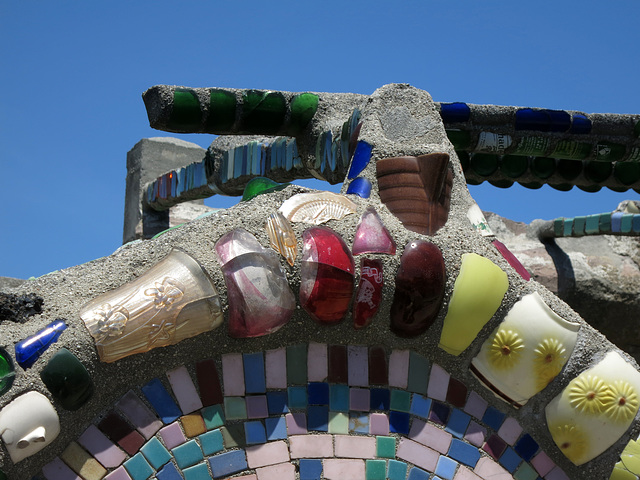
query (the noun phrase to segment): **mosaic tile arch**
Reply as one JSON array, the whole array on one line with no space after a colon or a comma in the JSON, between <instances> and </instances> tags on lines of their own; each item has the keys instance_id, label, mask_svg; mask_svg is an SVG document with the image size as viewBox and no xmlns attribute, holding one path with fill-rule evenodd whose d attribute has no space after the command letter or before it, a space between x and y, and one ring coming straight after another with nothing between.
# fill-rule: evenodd
<instances>
[{"instance_id":1,"label":"mosaic tile arch","mask_svg":"<svg viewBox=\"0 0 640 480\"><path fill-rule=\"evenodd\" d=\"M177 171L146 192L148 205L187 194L194 187L225 192L239 189L250 178L271 171L273 180L258 179L245 194L246 201L168 232L152 240L129 243L110 256L30 281L22 288L43 297L44 309L24 323L1 322L0 478L77 479L129 479L290 478L491 479L636 478L640 374L636 365L532 277L491 232L467 189L462 166L442 122L441 111L426 92L404 85L387 85L370 96L158 87L147 101L150 118L157 114L172 129L239 134L267 135L263 137L217 137L204 163ZM341 195L273 184L292 179L291 169L332 182L344 179Z\"/></svg>"}]
</instances>

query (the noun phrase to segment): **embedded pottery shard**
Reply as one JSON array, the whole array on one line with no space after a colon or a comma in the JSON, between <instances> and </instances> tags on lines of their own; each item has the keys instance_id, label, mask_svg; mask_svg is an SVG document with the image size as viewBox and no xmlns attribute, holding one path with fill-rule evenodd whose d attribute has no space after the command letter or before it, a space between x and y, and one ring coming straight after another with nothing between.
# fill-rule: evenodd
<instances>
[{"instance_id":1,"label":"embedded pottery shard","mask_svg":"<svg viewBox=\"0 0 640 480\"><path fill-rule=\"evenodd\" d=\"M391 330L397 335L404 337L414 337L425 332L431 325L437 316L443 302L446 280L446 274L444 261L441 251L435 244L422 240L414 240L405 247L396 278L396 287L391 308Z\"/></svg>"},{"instance_id":2,"label":"embedded pottery shard","mask_svg":"<svg viewBox=\"0 0 640 480\"><path fill-rule=\"evenodd\" d=\"M350 200L345 196L329 192L322 192L318 193L305 193L292 196L283 203L279 210L287 219L293 222L300 222L318 225L332 219L339 220L357 211L357 205Z\"/></svg>"},{"instance_id":3,"label":"embedded pottery shard","mask_svg":"<svg viewBox=\"0 0 640 480\"><path fill-rule=\"evenodd\" d=\"M269 215L266 225L266 229L270 240L270 244L272 248L283 256L291 266L293 266L297 255L297 242L295 234L289 221L278 211Z\"/></svg>"},{"instance_id":4,"label":"embedded pottery shard","mask_svg":"<svg viewBox=\"0 0 640 480\"><path fill-rule=\"evenodd\" d=\"M472 360L471 371L489 388L499 397L518 407L524 405L529 399L547 386L560 372L571 355L577 340L579 325L562 319L546 305L538 293L534 292L521 298L511 309L502 322L486 340L477 356Z\"/></svg>"},{"instance_id":5,"label":"embedded pottery shard","mask_svg":"<svg viewBox=\"0 0 640 480\"><path fill-rule=\"evenodd\" d=\"M173 249L170 254L137 279L100 296L84 305L80 311L80 316L94 338L101 361L112 362L133 354L146 352L154 348L176 344L182 340L216 328L222 323L223 318L217 291L198 262L182 250Z\"/></svg>"},{"instance_id":6,"label":"embedded pottery shard","mask_svg":"<svg viewBox=\"0 0 640 480\"><path fill-rule=\"evenodd\" d=\"M380 199L387 207L403 224L406 228L414 232L427 235L433 235L447 222L453 178L449 166L449 155L445 153L433 153L416 157L411 156L387 158L379 160L376 165Z\"/></svg>"},{"instance_id":7,"label":"embedded pottery shard","mask_svg":"<svg viewBox=\"0 0 640 480\"><path fill-rule=\"evenodd\" d=\"M31 391L18 397L4 407L0 412L0 435L14 464L38 452L51 443L58 435L60 431L59 418L53 406L45 396L35 391Z\"/></svg>"},{"instance_id":8,"label":"embedded pottery shard","mask_svg":"<svg viewBox=\"0 0 640 480\"><path fill-rule=\"evenodd\" d=\"M303 231L303 249L301 261L300 280L300 304L317 323L330 324L340 322L348 310L354 287L354 260L344 240L332 230L326 227L313 227Z\"/></svg>"},{"instance_id":9,"label":"embedded pottery shard","mask_svg":"<svg viewBox=\"0 0 640 480\"><path fill-rule=\"evenodd\" d=\"M237 229L224 235L214 246L225 278L229 307L229 336L240 338L261 336L275 332L289 321L295 309L295 298L290 288L285 274L275 253L262 247L254 236L243 229Z\"/></svg>"},{"instance_id":10,"label":"embedded pottery shard","mask_svg":"<svg viewBox=\"0 0 640 480\"><path fill-rule=\"evenodd\" d=\"M483 213L479 207L475 202L467 211L467 217L475 229L483 236L495 236L491 229Z\"/></svg>"},{"instance_id":11,"label":"embedded pottery shard","mask_svg":"<svg viewBox=\"0 0 640 480\"><path fill-rule=\"evenodd\" d=\"M373 207L367 207L357 227L352 249L353 254L356 255L367 253L383 253L395 255L396 251L396 244L388 231L384 226L379 216Z\"/></svg>"},{"instance_id":12,"label":"embedded pottery shard","mask_svg":"<svg viewBox=\"0 0 640 480\"><path fill-rule=\"evenodd\" d=\"M509 286L507 274L491 261L475 253L467 253L462 256L462 263L459 274L455 282L446 317L445 316L439 347L453 355L460 355L474 340L484 325L488 322L498 309Z\"/></svg>"},{"instance_id":13,"label":"embedded pottery shard","mask_svg":"<svg viewBox=\"0 0 640 480\"><path fill-rule=\"evenodd\" d=\"M354 328L359 329L368 326L371 322L379 307L382 296L383 278L383 265L381 260L375 259L361 258L360 281L355 299L353 316Z\"/></svg>"},{"instance_id":14,"label":"embedded pottery shard","mask_svg":"<svg viewBox=\"0 0 640 480\"><path fill-rule=\"evenodd\" d=\"M67 327L64 321L59 319L51 323L46 327L27 339L21 341L15 345L15 350L16 362L24 369L29 369L49 347L52 344L56 342L62 333Z\"/></svg>"},{"instance_id":15,"label":"embedded pottery shard","mask_svg":"<svg viewBox=\"0 0 640 480\"><path fill-rule=\"evenodd\" d=\"M75 411L84 405L91 397L94 390L93 383L89 374L84 366L75 355L63 347L52 357L40 373L41 379L54 398L67 410Z\"/></svg>"},{"instance_id":16,"label":"embedded pottery shard","mask_svg":"<svg viewBox=\"0 0 640 480\"><path fill-rule=\"evenodd\" d=\"M554 441L563 454L576 465L581 465L601 454L620 439L629 427L637 413L640 400L640 373L616 352L610 352L597 365L585 371L569 383L562 392L548 404L545 410L547 424Z\"/></svg>"}]
</instances>

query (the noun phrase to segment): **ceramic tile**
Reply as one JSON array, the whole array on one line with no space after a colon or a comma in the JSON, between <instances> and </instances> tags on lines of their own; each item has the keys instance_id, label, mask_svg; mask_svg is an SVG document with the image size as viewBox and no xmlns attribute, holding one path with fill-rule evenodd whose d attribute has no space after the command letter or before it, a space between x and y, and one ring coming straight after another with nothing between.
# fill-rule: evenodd
<instances>
[{"instance_id":1,"label":"ceramic tile","mask_svg":"<svg viewBox=\"0 0 640 480\"><path fill-rule=\"evenodd\" d=\"M167 372L167 376L179 406L183 413L188 414L204 407L191 378L185 366L183 366Z\"/></svg>"},{"instance_id":2,"label":"ceramic tile","mask_svg":"<svg viewBox=\"0 0 640 480\"><path fill-rule=\"evenodd\" d=\"M437 424L446 425L449 417L450 411L450 407L439 402L433 401L431 406L431 410L429 414L429 420Z\"/></svg>"},{"instance_id":3,"label":"ceramic tile","mask_svg":"<svg viewBox=\"0 0 640 480\"><path fill-rule=\"evenodd\" d=\"M287 373L286 369L287 363L287 358L286 351L283 347L279 349L265 351L266 387L272 389L283 389L287 387Z\"/></svg>"},{"instance_id":4,"label":"ceramic tile","mask_svg":"<svg viewBox=\"0 0 640 480\"><path fill-rule=\"evenodd\" d=\"M341 383L346 384L348 381L348 360L347 347L340 345L331 345L328 349L328 379L330 383Z\"/></svg>"},{"instance_id":5,"label":"ceramic tile","mask_svg":"<svg viewBox=\"0 0 640 480\"><path fill-rule=\"evenodd\" d=\"M372 437L367 437L343 435L334 435L335 455L337 457L350 458L360 458L364 459L369 458L374 458L376 454L376 439Z\"/></svg>"},{"instance_id":6,"label":"ceramic tile","mask_svg":"<svg viewBox=\"0 0 640 480\"><path fill-rule=\"evenodd\" d=\"M446 401L458 408L462 408L466 405L467 388L465 384L458 380L454 378L450 378L447 394Z\"/></svg>"},{"instance_id":7,"label":"ceramic tile","mask_svg":"<svg viewBox=\"0 0 640 480\"><path fill-rule=\"evenodd\" d=\"M225 416L227 420L242 420L247 418L246 402L244 397L224 397L224 406Z\"/></svg>"},{"instance_id":8,"label":"ceramic tile","mask_svg":"<svg viewBox=\"0 0 640 480\"><path fill-rule=\"evenodd\" d=\"M290 461L288 446L285 441L277 441L260 445L250 446L246 448L247 461L249 468L256 468Z\"/></svg>"},{"instance_id":9,"label":"ceramic tile","mask_svg":"<svg viewBox=\"0 0 640 480\"><path fill-rule=\"evenodd\" d=\"M335 385L331 384L330 387L330 411L349 412L349 387L346 385Z\"/></svg>"},{"instance_id":10,"label":"ceramic tile","mask_svg":"<svg viewBox=\"0 0 640 480\"><path fill-rule=\"evenodd\" d=\"M220 430L216 429L217 430L212 430L202 434L198 438L200 445L205 456L212 455L221 451L224 449L224 443L223 436Z\"/></svg>"},{"instance_id":11,"label":"ceramic tile","mask_svg":"<svg viewBox=\"0 0 640 480\"><path fill-rule=\"evenodd\" d=\"M434 471L439 457L437 452L425 446L411 440L404 438L400 438L396 454L399 459L405 460L429 471Z\"/></svg>"},{"instance_id":12,"label":"ceramic tile","mask_svg":"<svg viewBox=\"0 0 640 480\"><path fill-rule=\"evenodd\" d=\"M410 358L410 352L407 350L393 350L389 358L389 379L388 383L390 387L395 387L405 389L408 387L409 364Z\"/></svg>"},{"instance_id":13,"label":"ceramic tile","mask_svg":"<svg viewBox=\"0 0 640 480\"><path fill-rule=\"evenodd\" d=\"M190 467L183 469L183 473L185 480L209 480L212 478L207 467L206 463L201 463L201 464Z\"/></svg>"},{"instance_id":14,"label":"ceramic tile","mask_svg":"<svg viewBox=\"0 0 640 480\"><path fill-rule=\"evenodd\" d=\"M296 480L296 470L294 465L289 463L280 463L282 464L273 465L256 469L257 476L257 480Z\"/></svg>"},{"instance_id":15,"label":"ceramic tile","mask_svg":"<svg viewBox=\"0 0 640 480\"><path fill-rule=\"evenodd\" d=\"M515 442L520 436L523 430L519 423L512 417L507 417L498 431L498 435L506 441L509 445L513 446Z\"/></svg>"},{"instance_id":16,"label":"ceramic tile","mask_svg":"<svg viewBox=\"0 0 640 480\"><path fill-rule=\"evenodd\" d=\"M287 378L288 384L301 385L307 385L307 345L303 344L298 345L288 346L286 349L286 358Z\"/></svg>"},{"instance_id":17,"label":"ceramic tile","mask_svg":"<svg viewBox=\"0 0 640 480\"><path fill-rule=\"evenodd\" d=\"M288 405L288 391L271 391L266 393L268 411L269 415L275 415L289 412Z\"/></svg>"},{"instance_id":18,"label":"ceramic tile","mask_svg":"<svg viewBox=\"0 0 640 480\"><path fill-rule=\"evenodd\" d=\"M502 480L513 480L513 476L492 459L488 457L483 457L478 462L473 472L483 479Z\"/></svg>"},{"instance_id":19,"label":"ceramic tile","mask_svg":"<svg viewBox=\"0 0 640 480\"><path fill-rule=\"evenodd\" d=\"M458 439L453 438L447 455L451 458L461 463L473 468L479 460L480 456L478 449Z\"/></svg>"},{"instance_id":20,"label":"ceramic tile","mask_svg":"<svg viewBox=\"0 0 640 480\"><path fill-rule=\"evenodd\" d=\"M186 442L186 438L183 432L179 423L175 422L161 429L159 433L164 443L167 448L171 449Z\"/></svg>"},{"instance_id":21,"label":"ceramic tile","mask_svg":"<svg viewBox=\"0 0 640 480\"><path fill-rule=\"evenodd\" d=\"M205 423L202 416L198 413L192 413L181 417L180 421L186 436L190 438L197 436L203 433L207 430Z\"/></svg>"},{"instance_id":22,"label":"ceramic tile","mask_svg":"<svg viewBox=\"0 0 640 480\"><path fill-rule=\"evenodd\" d=\"M390 406L390 390L381 388L371 388L370 391L370 410L389 410Z\"/></svg>"},{"instance_id":23,"label":"ceramic tile","mask_svg":"<svg viewBox=\"0 0 640 480\"><path fill-rule=\"evenodd\" d=\"M242 450L234 450L213 456L208 459L214 478L222 477L226 475L230 475L241 471L247 469L248 466L246 460L245 452Z\"/></svg>"},{"instance_id":24,"label":"ceramic tile","mask_svg":"<svg viewBox=\"0 0 640 480\"><path fill-rule=\"evenodd\" d=\"M406 463L392 459L388 461L387 466L387 478L390 480L406 480L407 471L408 467Z\"/></svg>"},{"instance_id":25,"label":"ceramic tile","mask_svg":"<svg viewBox=\"0 0 640 480\"><path fill-rule=\"evenodd\" d=\"M386 480L386 474L387 462L384 460L365 460L365 480Z\"/></svg>"},{"instance_id":26,"label":"ceramic tile","mask_svg":"<svg viewBox=\"0 0 640 480\"><path fill-rule=\"evenodd\" d=\"M43 474L47 480L84 480L73 472L58 456L52 461L43 466L42 471Z\"/></svg>"},{"instance_id":27,"label":"ceramic tile","mask_svg":"<svg viewBox=\"0 0 640 480\"><path fill-rule=\"evenodd\" d=\"M409 438L416 441L441 453L446 454L450 447L453 435L440 429L433 425L418 419L414 419L409 434Z\"/></svg>"},{"instance_id":28,"label":"ceramic tile","mask_svg":"<svg viewBox=\"0 0 640 480\"><path fill-rule=\"evenodd\" d=\"M103 478L105 480L132 480L124 467L121 466L116 469ZM175 480L170 478L161 478L158 474L158 480ZM55 480L53 479L47 479L50 480ZM59 479L62 480L64 479ZM67 479L70 480L72 479Z\"/></svg>"},{"instance_id":29,"label":"ceramic tile","mask_svg":"<svg viewBox=\"0 0 640 480\"><path fill-rule=\"evenodd\" d=\"M334 412L330 411L328 415L328 432L334 434L349 434L349 417L347 413L341 412Z\"/></svg>"},{"instance_id":30,"label":"ceramic tile","mask_svg":"<svg viewBox=\"0 0 640 480\"><path fill-rule=\"evenodd\" d=\"M126 457L126 454L112 442L94 425L90 425L78 439L78 442L106 468L114 468L122 464Z\"/></svg>"},{"instance_id":31,"label":"ceramic tile","mask_svg":"<svg viewBox=\"0 0 640 480\"><path fill-rule=\"evenodd\" d=\"M264 426L261 421L249 421L244 423L245 435L247 445L261 444L267 442L266 435L266 431Z\"/></svg>"},{"instance_id":32,"label":"ceramic tile","mask_svg":"<svg viewBox=\"0 0 640 480\"><path fill-rule=\"evenodd\" d=\"M349 409L359 411L369 411L370 393L368 389L360 388L350 388L350 405Z\"/></svg>"},{"instance_id":33,"label":"ceramic tile","mask_svg":"<svg viewBox=\"0 0 640 480\"><path fill-rule=\"evenodd\" d=\"M454 477L454 480L483 480L483 479L471 471L468 467L464 466L459 466L459 467Z\"/></svg>"},{"instance_id":34,"label":"ceramic tile","mask_svg":"<svg viewBox=\"0 0 640 480\"><path fill-rule=\"evenodd\" d=\"M395 458L396 454L396 438L388 436L376 436L376 456L384 458Z\"/></svg>"},{"instance_id":35,"label":"ceramic tile","mask_svg":"<svg viewBox=\"0 0 640 480\"><path fill-rule=\"evenodd\" d=\"M200 412L204 421L207 430L211 430L215 428L222 426L225 422L225 418L223 410L221 405L212 405L203 408Z\"/></svg>"},{"instance_id":36,"label":"ceramic tile","mask_svg":"<svg viewBox=\"0 0 640 480\"><path fill-rule=\"evenodd\" d=\"M294 435L299 435L307 433L307 428L306 415L302 413L293 413L285 415L287 430L289 436Z\"/></svg>"},{"instance_id":37,"label":"ceramic tile","mask_svg":"<svg viewBox=\"0 0 640 480\"><path fill-rule=\"evenodd\" d=\"M390 430L389 419L387 415L383 413L372 413L369 417L369 433L375 435L388 435Z\"/></svg>"},{"instance_id":38,"label":"ceramic tile","mask_svg":"<svg viewBox=\"0 0 640 480\"><path fill-rule=\"evenodd\" d=\"M287 438L287 430L285 417L271 417L265 419L265 426L267 438L270 441Z\"/></svg>"},{"instance_id":39,"label":"ceramic tile","mask_svg":"<svg viewBox=\"0 0 640 480\"><path fill-rule=\"evenodd\" d=\"M555 466L555 464L543 450L531 459L531 465L534 467L541 477L545 477Z\"/></svg>"},{"instance_id":40,"label":"ceramic tile","mask_svg":"<svg viewBox=\"0 0 640 480\"><path fill-rule=\"evenodd\" d=\"M486 428L480 425L472 420L470 423L464 436L464 439L477 447L481 447L485 441L486 436L487 432Z\"/></svg>"},{"instance_id":41,"label":"ceramic tile","mask_svg":"<svg viewBox=\"0 0 640 480\"><path fill-rule=\"evenodd\" d=\"M466 412L478 419L482 419L487 408L488 402L478 395L475 391L471 391L467 400L464 410Z\"/></svg>"},{"instance_id":42,"label":"ceramic tile","mask_svg":"<svg viewBox=\"0 0 640 480\"><path fill-rule=\"evenodd\" d=\"M410 409L410 413L415 416L427 419L431 408L431 400L421 395L413 394Z\"/></svg>"},{"instance_id":43,"label":"ceramic tile","mask_svg":"<svg viewBox=\"0 0 640 480\"><path fill-rule=\"evenodd\" d=\"M155 378L142 387L141 388L142 392L147 400L154 409L164 424L168 424L178 419L182 414L180 409L162 383L158 378Z\"/></svg>"},{"instance_id":44,"label":"ceramic tile","mask_svg":"<svg viewBox=\"0 0 640 480\"><path fill-rule=\"evenodd\" d=\"M309 383L307 388L308 400L309 405L329 405L329 384L320 382L313 382Z\"/></svg>"},{"instance_id":45,"label":"ceramic tile","mask_svg":"<svg viewBox=\"0 0 640 480\"><path fill-rule=\"evenodd\" d=\"M502 424L506 415L494 407L489 407L485 412L482 418L482 422L494 430L498 431Z\"/></svg>"},{"instance_id":46,"label":"ceramic tile","mask_svg":"<svg viewBox=\"0 0 640 480\"><path fill-rule=\"evenodd\" d=\"M549 472L545 478L545 480L570 480L568 476L566 474L561 468L557 466L550 472Z\"/></svg>"},{"instance_id":47,"label":"ceramic tile","mask_svg":"<svg viewBox=\"0 0 640 480\"><path fill-rule=\"evenodd\" d=\"M410 353L410 358L408 378L408 384L407 388L410 392L414 392L419 394L426 395L427 393L428 375L430 364L428 359L412 351Z\"/></svg>"},{"instance_id":48,"label":"ceramic tile","mask_svg":"<svg viewBox=\"0 0 640 480\"><path fill-rule=\"evenodd\" d=\"M222 362L223 384L224 396L243 396L245 393L243 360L242 354L236 353L232 353L230 354L225 354L221 356Z\"/></svg>"},{"instance_id":49,"label":"ceramic tile","mask_svg":"<svg viewBox=\"0 0 640 480\"><path fill-rule=\"evenodd\" d=\"M390 395L390 410L395 410L395 411L408 413L410 411L411 401L411 393L407 391L392 389Z\"/></svg>"},{"instance_id":50,"label":"ceramic tile","mask_svg":"<svg viewBox=\"0 0 640 480\"><path fill-rule=\"evenodd\" d=\"M125 416L147 440L153 436L163 425L161 421L156 417L134 392L130 390L115 404Z\"/></svg>"},{"instance_id":51,"label":"ceramic tile","mask_svg":"<svg viewBox=\"0 0 640 480\"><path fill-rule=\"evenodd\" d=\"M106 475L107 470L95 459L76 442L71 442L62 453L60 457L70 468L84 479L87 480L100 480Z\"/></svg>"},{"instance_id":52,"label":"ceramic tile","mask_svg":"<svg viewBox=\"0 0 640 480\"><path fill-rule=\"evenodd\" d=\"M416 467L412 467L409 471L408 480L428 480L430 476L430 474L425 471L421 469ZM438 477L434 477L434 480L437 479L439 480Z\"/></svg>"},{"instance_id":53,"label":"ceramic tile","mask_svg":"<svg viewBox=\"0 0 640 480\"><path fill-rule=\"evenodd\" d=\"M450 375L438 365L434 364L430 372L427 396L432 399L444 401L446 400Z\"/></svg>"},{"instance_id":54,"label":"ceramic tile","mask_svg":"<svg viewBox=\"0 0 640 480\"><path fill-rule=\"evenodd\" d=\"M309 431L328 431L328 424L329 410L327 406L309 406L307 410L307 427Z\"/></svg>"},{"instance_id":55,"label":"ceramic tile","mask_svg":"<svg viewBox=\"0 0 640 480\"><path fill-rule=\"evenodd\" d=\"M365 346L359 346L349 345L347 349L348 357L348 384L351 386L357 386L364 387L368 386L368 348Z\"/></svg>"},{"instance_id":56,"label":"ceramic tile","mask_svg":"<svg viewBox=\"0 0 640 480\"><path fill-rule=\"evenodd\" d=\"M268 406L267 399L266 395L255 395L253 396L246 396L245 398L247 413L247 417L251 419L261 418L265 418L269 415L268 410Z\"/></svg>"},{"instance_id":57,"label":"ceramic tile","mask_svg":"<svg viewBox=\"0 0 640 480\"><path fill-rule=\"evenodd\" d=\"M514 475L515 480L537 480L538 476L534 469L527 463L522 463L516 471Z\"/></svg>"},{"instance_id":58,"label":"ceramic tile","mask_svg":"<svg viewBox=\"0 0 640 480\"><path fill-rule=\"evenodd\" d=\"M505 441L495 434L492 434L487 440L482 449L490 455L497 461L504 452L507 447L507 445Z\"/></svg>"},{"instance_id":59,"label":"ceramic tile","mask_svg":"<svg viewBox=\"0 0 640 480\"><path fill-rule=\"evenodd\" d=\"M470 421L471 417L467 414L456 408L454 408L451 413L449 420L445 429L448 432L459 438L463 437L466 431Z\"/></svg>"},{"instance_id":60,"label":"ceramic tile","mask_svg":"<svg viewBox=\"0 0 640 480\"><path fill-rule=\"evenodd\" d=\"M522 462L522 458L510 447L507 447L504 452L500 457L499 462L505 469L511 473L513 473Z\"/></svg>"},{"instance_id":61,"label":"ceramic tile","mask_svg":"<svg viewBox=\"0 0 640 480\"><path fill-rule=\"evenodd\" d=\"M349 413L349 433L356 433L367 434L369 431L369 416L366 414L362 414L355 412Z\"/></svg>"},{"instance_id":62,"label":"ceramic tile","mask_svg":"<svg viewBox=\"0 0 640 480\"><path fill-rule=\"evenodd\" d=\"M220 430L223 436L223 440L224 444L227 449L235 447L244 447L246 443L243 424L239 423L240 424L232 424L225 426L220 427Z\"/></svg>"},{"instance_id":63,"label":"ceramic tile","mask_svg":"<svg viewBox=\"0 0 640 480\"><path fill-rule=\"evenodd\" d=\"M323 461L323 474L325 479L330 480L338 480L350 478L357 479L365 479L365 464L364 460L346 459L327 459Z\"/></svg>"},{"instance_id":64,"label":"ceramic tile","mask_svg":"<svg viewBox=\"0 0 640 480\"><path fill-rule=\"evenodd\" d=\"M516 452L522 457L524 461L529 462L539 449L537 442L528 434L524 434L516 443L514 448Z\"/></svg>"},{"instance_id":65,"label":"ceramic tile","mask_svg":"<svg viewBox=\"0 0 640 480\"><path fill-rule=\"evenodd\" d=\"M300 480L321 480L322 471L323 471L322 461L317 459L299 459L299 466Z\"/></svg>"},{"instance_id":66,"label":"ceramic tile","mask_svg":"<svg viewBox=\"0 0 640 480\"><path fill-rule=\"evenodd\" d=\"M244 374L245 390L246 394L264 393L266 392L265 366L264 359L262 352L255 353L247 353L243 354L243 364Z\"/></svg>"},{"instance_id":67,"label":"ceramic tile","mask_svg":"<svg viewBox=\"0 0 640 480\"><path fill-rule=\"evenodd\" d=\"M308 359L307 363L308 369L308 382L326 382L328 375L328 349L326 344L322 344L311 342L308 346Z\"/></svg>"},{"instance_id":68,"label":"ceramic tile","mask_svg":"<svg viewBox=\"0 0 640 480\"><path fill-rule=\"evenodd\" d=\"M317 435L297 435L289 436L290 454L292 459L299 458L328 458L334 456L333 441L332 435L324 434L319 434Z\"/></svg>"},{"instance_id":69,"label":"ceramic tile","mask_svg":"<svg viewBox=\"0 0 640 480\"><path fill-rule=\"evenodd\" d=\"M458 465L458 463L445 456L441 455L438 460L436 467L435 474L439 476L443 480L452 480Z\"/></svg>"},{"instance_id":70,"label":"ceramic tile","mask_svg":"<svg viewBox=\"0 0 640 480\"><path fill-rule=\"evenodd\" d=\"M292 387L288 387L287 391L288 393L288 400L287 404L289 409L306 409L308 404L307 388L300 386L294 386Z\"/></svg>"},{"instance_id":71,"label":"ceramic tile","mask_svg":"<svg viewBox=\"0 0 640 480\"><path fill-rule=\"evenodd\" d=\"M129 460L125 461L123 465L126 470L133 480L145 480L149 478L154 472L153 470L141 453L138 453L133 456Z\"/></svg>"},{"instance_id":72,"label":"ceramic tile","mask_svg":"<svg viewBox=\"0 0 640 480\"><path fill-rule=\"evenodd\" d=\"M388 373L387 358L385 350L383 346L373 346L369 348L369 363L368 367L369 375L369 385L386 385L388 382Z\"/></svg>"},{"instance_id":73,"label":"ceramic tile","mask_svg":"<svg viewBox=\"0 0 640 480\"><path fill-rule=\"evenodd\" d=\"M223 403L223 395L215 361L212 359L208 359L196 362L196 377L202 402L204 406L210 406Z\"/></svg>"},{"instance_id":74,"label":"ceramic tile","mask_svg":"<svg viewBox=\"0 0 640 480\"><path fill-rule=\"evenodd\" d=\"M123 418L113 411L111 411L99 422L98 427L106 436L116 443L126 452L130 455L134 455L145 442L144 438L126 422Z\"/></svg>"},{"instance_id":75,"label":"ceramic tile","mask_svg":"<svg viewBox=\"0 0 640 480\"><path fill-rule=\"evenodd\" d=\"M203 460L203 452L198 444L195 440L191 440L171 450L171 452L175 459L177 464L182 469L197 464Z\"/></svg>"}]
</instances>

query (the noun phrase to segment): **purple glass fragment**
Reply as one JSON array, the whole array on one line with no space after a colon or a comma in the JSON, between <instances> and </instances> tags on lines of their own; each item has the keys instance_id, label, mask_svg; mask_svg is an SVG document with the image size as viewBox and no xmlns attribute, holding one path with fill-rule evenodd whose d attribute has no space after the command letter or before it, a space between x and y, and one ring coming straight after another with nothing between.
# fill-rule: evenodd
<instances>
[{"instance_id":1,"label":"purple glass fragment","mask_svg":"<svg viewBox=\"0 0 640 480\"><path fill-rule=\"evenodd\" d=\"M374 207L368 207L363 214L357 227L354 241L352 249L353 254L356 255L367 253L383 253L395 255L396 251L396 244L388 231L384 226Z\"/></svg>"}]
</instances>

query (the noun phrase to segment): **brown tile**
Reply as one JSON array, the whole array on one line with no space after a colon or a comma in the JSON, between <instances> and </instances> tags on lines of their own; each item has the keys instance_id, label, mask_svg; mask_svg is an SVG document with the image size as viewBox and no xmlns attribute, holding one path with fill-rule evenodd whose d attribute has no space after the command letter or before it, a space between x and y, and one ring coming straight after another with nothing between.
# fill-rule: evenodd
<instances>
[{"instance_id":1,"label":"brown tile","mask_svg":"<svg viewBox=\"0 0 640 480\"><path fill-rule=\"evenodd\" d=\"M383 346L372 346L369 350L369 385L388 385L388 369L386 353Z\"/></svg>"},{"instance_id":2,"label":"brown tile","mask_svg":"<svg viewBox=\"0 0 640 480\"><path fill-rule=\"evenodd\" d=\"M196 375L203 406L209 406L223 403L223 396L220 382L214 359L208 359L196 363Z\"/></svg>"},{"instance_id":3,"label":"brown tile","mask_svg":"<svg viewBox=\"0 0 640 480\"><path fill-rule=\"evenodd\" d=\"M118 414L114 411L110 411L98 424L98 428L114 442L115 442L130 455L135 455L145 442L144 437L139 433L126 421Z\"/></svg>"},{"instance_id":4,"label":"brown tile","mask_svg":"<svg viewBox=\"0 0 640 480\"><path fill-rule=\"evenodd\" d=\"M67 448L62 453L60 457L71 469L85 480L100 480L107 474L107 470L96 460L78 444L75 442L71 442Z\"/></svg>"},{"instance_id":5,"label":"brown tile","mask_svg":"<svg viewBox=\"0 0 640 480\"><path fill-rule=\"evenodd\" d=\"M197 436L206 432L206 426L202 417L199 413L193 413L181 417L180 420L184 431L186 436L191 438Z\"/></svg>"},{"instance_id":6,"label":"brown tile","mask_svg":"<svg viewBox=\"0 0 640 480\"><path fill-rule=\"evenodd\" d=\"M328 379L330 383L348 383L348 358L346 346L339 345L337 346L329 346Z\"/></svg>"},{"instance_id":7,"label":"brown tile","mask_svg":"<svg viewBox=\"0 0 640 480\"><path fill-rule=\"evenodd\" d=\"M463 408L466 403L467 391L467 387L463 383L456 379L452 377L449 382L446 400L453 405L459 408Z\"/></svg>"}]
</instances>

